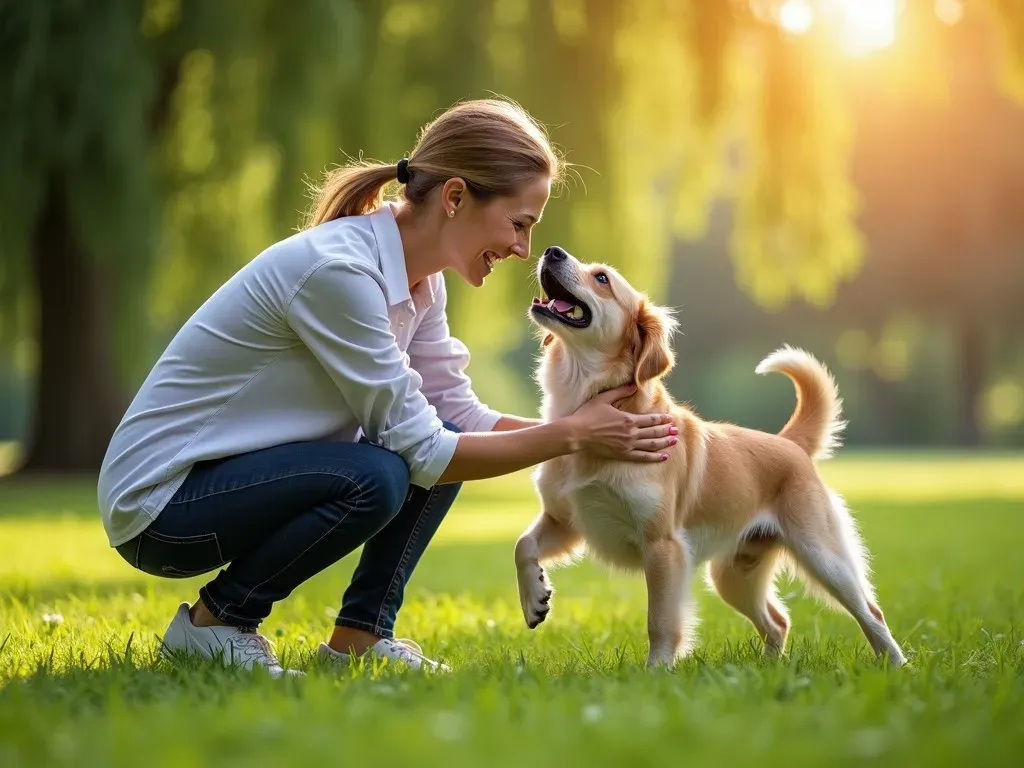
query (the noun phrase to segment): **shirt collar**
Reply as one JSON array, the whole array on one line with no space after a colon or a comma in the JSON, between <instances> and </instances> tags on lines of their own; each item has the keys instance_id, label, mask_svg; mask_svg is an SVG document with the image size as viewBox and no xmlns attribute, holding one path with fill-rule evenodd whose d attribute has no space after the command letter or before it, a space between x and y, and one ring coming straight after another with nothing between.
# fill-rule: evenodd
<instances>
[{"instance_id":1,"label":"shirt collar","mask_svg":"<svg viewBox=\"0 0 1024 768\"><path fill-rule=\"evenodd\" d=\"M377 244L379 266L384 279L389 306L396 306L410 301L411 297L403 247L393 208L390 203L386 203L370 214L370 221Z\"/></svg>"}]
</instances>

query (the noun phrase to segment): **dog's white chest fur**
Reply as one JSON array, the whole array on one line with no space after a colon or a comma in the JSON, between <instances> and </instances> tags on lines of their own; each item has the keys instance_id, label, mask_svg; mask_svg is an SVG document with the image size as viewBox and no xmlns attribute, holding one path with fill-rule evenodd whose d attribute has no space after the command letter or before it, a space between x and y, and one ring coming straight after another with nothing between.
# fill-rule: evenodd
<instances>
[{"instance_id":1,"label":"dog's white chest fur","mask_svg":"<svg viewBox=\"0 0 1024 768\"><path fill-rule=\"evenodd\" d=\"M626 485L618 483L590 480L570 491L568 495L572 507L574 527L581 533L589 549L602 560L624 567L640 567L643 560L644 526L657 513L662 490L655 484L645 485Z\"/></svg>"}]
</instances>

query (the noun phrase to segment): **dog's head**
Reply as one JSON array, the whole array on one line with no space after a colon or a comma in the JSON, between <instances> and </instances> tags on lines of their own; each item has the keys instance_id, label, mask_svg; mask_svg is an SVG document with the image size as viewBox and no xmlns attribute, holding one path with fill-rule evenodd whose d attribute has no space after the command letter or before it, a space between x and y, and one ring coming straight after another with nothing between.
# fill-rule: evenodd
<instances>
[{"instance_id":1,"label":"dog's head","mask_svg":"<svg viewBox=\"0 0 1024 768\"><path fill-rule=\"evenodd\" d=\"M598 357L611 358L629 363L634 383L638 385L664 375L675 365L670 339L677 325L667 310L656 305L634 288L612 267L602 264L583 264L558 246L552 246L545 251L538 265L538 276L544 297L534 298L530 313L531 319L545 332L542 343L545 348L560 342L569 351L585 356L592 352L600 353Z\"/></svg>"}]
</instances>

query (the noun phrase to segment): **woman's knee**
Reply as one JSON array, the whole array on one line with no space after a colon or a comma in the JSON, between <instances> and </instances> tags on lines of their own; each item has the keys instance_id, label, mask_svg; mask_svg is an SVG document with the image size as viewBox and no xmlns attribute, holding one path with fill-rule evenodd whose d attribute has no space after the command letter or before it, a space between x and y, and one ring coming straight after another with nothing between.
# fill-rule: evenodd
<instances>
[{"instance_id":1,"label":"woman's knee","mask_svg":"<svg viewBox=\"0 0 1024 768\"><path fill-rule=\"evenodd\" d=\"M405 460L397 453L381 449L374 458L374 469L367 485L363 488L364 502L376 510L387 519L394 517L402 507L408 495L410 486L410 472Z\"/></svg>"},{"instance_id":2,"label":"woman's knee","mask_svg":"<svg viewBox=\"0 0 1024 768\"><path fill-rule=\"evenodd\" d=\"M389 520L397 514L409 497L411 488L409 468L404 459L397 453L380 449L374 459L374 470L372 478L362 490L367 504L378 511ZM443 421L445 428L452 432L459 433L460 429L450 422Z\"/></svg>"}]
</instances>

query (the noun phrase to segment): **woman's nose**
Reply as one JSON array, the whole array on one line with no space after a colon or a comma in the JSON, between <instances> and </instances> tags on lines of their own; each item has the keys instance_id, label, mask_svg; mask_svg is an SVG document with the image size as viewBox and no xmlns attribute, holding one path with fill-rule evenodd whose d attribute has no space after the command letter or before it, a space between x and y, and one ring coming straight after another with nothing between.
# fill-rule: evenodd
<instances>
[{"instance_id":1,"label":"woman's nose","mask_svg":"<svg viewBox=\"0 0 1024 768\"><path fill-rule=\"evenodd\" d=\"M529 233L526 233L525 236L518 238L511 248L511 253L516 257L522 260L528 259L530 254L530 247L531 241Z\"/></svg>"}]
</instances>

